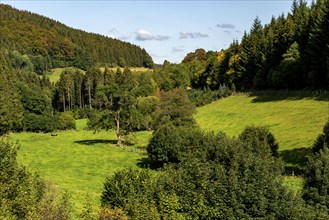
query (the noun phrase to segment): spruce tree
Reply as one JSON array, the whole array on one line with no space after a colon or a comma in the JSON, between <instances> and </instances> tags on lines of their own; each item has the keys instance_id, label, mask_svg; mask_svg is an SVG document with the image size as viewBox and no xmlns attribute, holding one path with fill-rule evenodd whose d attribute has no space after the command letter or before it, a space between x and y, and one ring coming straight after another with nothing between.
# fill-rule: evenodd
<instances>
[{"instance_id":1,"label":"spruce tree","mask_svg":"<svg viewBox=\"0 0 329 220\"><path fill-rule=\"evenodd\" d=\"M310 159L307 168L305 176L305 182L303 190L303 197L306 203L316 208L318 213L324 215L329 216L329 148L325 148L318 153L317 153L312 157Z\"/></svg>"},{"instance_id":2,"label":"spruce tree","mask_svg":"<svg viewBox=\"0 0 329 220\"><path fill-rule=\"evenodd\" d=\"M315 88L328 88L329 86L329 25L329 1L321 1L323 0L317 2L316 9L318 10L314 10L314 13L317 13L317 20L313 28L310 33L309 45L308 49L309 57L311 60L311 70L309 74L312 85Z\"/></svg>"},{"instance_id":3,"label":"spruce tree","mask_svg":"<svg viewBox=\"0 0 329 220\"><path fill-rule=\"evenodd\" d=\"M15 75L6 55L5 51L0 50L0 117L0 136L18 127L20 124L22 116L22 106L20 102L20 96L17 91L15 83L16 79Z\"/></svg>"}]
</instances>

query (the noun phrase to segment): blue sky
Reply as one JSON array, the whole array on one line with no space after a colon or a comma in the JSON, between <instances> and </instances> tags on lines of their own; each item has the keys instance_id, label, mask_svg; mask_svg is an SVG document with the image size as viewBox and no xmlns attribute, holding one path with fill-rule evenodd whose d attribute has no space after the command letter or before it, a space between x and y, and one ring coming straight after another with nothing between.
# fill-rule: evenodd
<instances>
[{"instance_id":1,"label":"blue sky","mask_svg":"<svg viewBox=\"0 0 329 220\"><path fill-rule=\"evenodd\" d=\"M95 1L80 1L76 0L72 1L61 1L57 0L49 1L41 1L37 0L31 1L26 0L14 1L1 1L1 3L9 4L18 9L26 10L37 13L61 22L71 27L116 38L138 45L147 50L155 62L161 64L165 60L179 64L187 53L199 48L216 51L227 48L234 39L240 40L245 30L249 31L254 19L258 16L264 24L268 23L273 15L277 16L283 13L287 14L291 10L292 0L256 0L252 1L246 0L230 0L195 1L181 0L153 1L149 0L143 1L115 1L111 0Z\"/></svg>"}]
</instances>

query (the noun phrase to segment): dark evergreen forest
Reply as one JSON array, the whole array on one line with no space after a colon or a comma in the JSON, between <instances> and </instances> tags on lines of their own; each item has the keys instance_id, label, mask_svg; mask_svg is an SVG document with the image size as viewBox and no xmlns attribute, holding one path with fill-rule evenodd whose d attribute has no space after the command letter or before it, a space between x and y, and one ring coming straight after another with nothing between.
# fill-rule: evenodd
<instances>
[{"instance_id":1,"label":"dark evergreen forest","mask_svg":"<svg viewBox=\"0 0 329 220\"><path fill-rule=\"evenodd\" d=\"M8 5L0 4L0 36L1 48L11 51L17 51L23 54L27 54L37 70L44 71L48 70L52 68L72 66L84 69L94 65L105 66L116 66L153 67L153 61L149 54L143 49L135 45L100 35L86 32L68 27L61 23L37 14L24 11L17 10Z\"/></svg>"}]
</instances>

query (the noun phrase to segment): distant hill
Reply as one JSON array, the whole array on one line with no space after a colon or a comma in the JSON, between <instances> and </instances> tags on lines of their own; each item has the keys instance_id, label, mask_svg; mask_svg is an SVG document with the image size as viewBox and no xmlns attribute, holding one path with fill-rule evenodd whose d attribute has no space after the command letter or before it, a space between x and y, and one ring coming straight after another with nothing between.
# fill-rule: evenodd
<instances>
[{"instance_id":1,"label":"distant hill","mask_svg":"<svg viewBox=\"0 0 329 220\"><path fill-rule=\"evenodd\" d=\"M20 11L8 5L0 4L0 40L1 48L7 49L10 52L17 51L22 54L27 54L32 59L36 59L46 61L53 68L72 66L84 69L92 65L97 64L101 66L120 66L143 67L152 68L154 64L150 55L143 49L138 46L122 41L97 34L89 33L69 27L59 22L37 14L26 11Z\"/></svg>"}]
</instances>

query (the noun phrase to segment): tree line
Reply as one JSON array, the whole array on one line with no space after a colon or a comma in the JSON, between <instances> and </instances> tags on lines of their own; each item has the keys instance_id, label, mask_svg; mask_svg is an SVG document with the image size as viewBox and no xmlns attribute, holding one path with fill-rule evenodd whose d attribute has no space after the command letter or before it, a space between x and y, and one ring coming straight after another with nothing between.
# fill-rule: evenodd
<instances>
[{"instance_id":1,"label":"tree line","mask_svg":"<svg viewBox=\"0 0 329 220\"><path fill-rule=\"evenodd\" d=\"M9 52L1 48L0 51L0 78L1 76L0 85L0 112L1 116L0 123L0 136L11 131L22 131L45 132L50 132L59 129L71 129L75 128L75 123L73 115L71 112L65 112L61 113L54 110L52 103L53 87L48 78L44 76L40 77L33 70L31 63L20 60L18 63L17 57L11 56ZM25 57L25 55L20 55L20 57Z\"/></svg>"},{"instance_id":2,"label":"tree line","mask_svg":"<svg viewBox=\"0 0 329 220\"><path fill-rule=\"evenodd\" d=\"M195 88L209 88L212 90L217 90L224 84L230 88L248 91L256 89L286 89L290 90L307 89L328 89L329 81L329 67L328 63L329 55L329 41L328 37L329 17L329 3L325 0L320 0L314 1L308 6L307 1L301 0L294 0L291 8L291 12L286 15L283 14L277 17L273 17L269 24L263 25L258 17L255 19L249 32L245 32L240 42L235 39L228 48L217 53L211 51L205 52L202 48L188 54L182 62L188 69L192 78L191 85Z\"/></svg>"}]
</instances>

